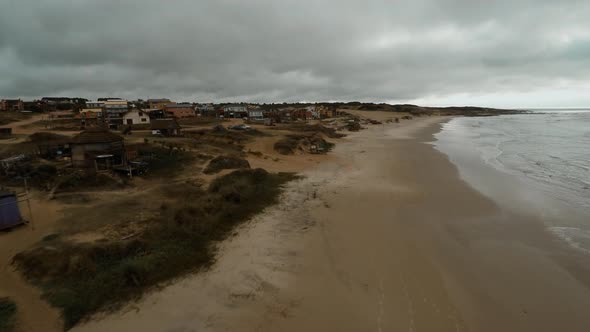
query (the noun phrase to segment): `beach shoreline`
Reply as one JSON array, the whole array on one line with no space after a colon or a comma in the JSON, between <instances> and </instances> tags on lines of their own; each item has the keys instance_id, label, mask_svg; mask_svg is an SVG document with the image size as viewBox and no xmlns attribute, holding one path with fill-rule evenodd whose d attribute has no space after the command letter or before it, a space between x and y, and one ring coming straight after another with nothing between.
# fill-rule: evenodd
<instances>
[{"instance_id":1,"label":"beach shoreline","mask_svg":"<svg viewBox=\"0 0 590 332\"><path fill-rule=\"evenodd\" d=\"M125 310L76 327L74 331L132 330L155 331L222 330L267 331L334 330L345 331L373 330L446 331L554 331L565 327L570 331L584 331L590 322L585 310L590 304L590 293L582 278L563 266L577 262L534 218L509 212L465 183L448 157L429 144L447 117L424 117L398 124L378 125L351 135L336 146L333 158L304 173L305 178L289 184L281 202L236 231L235 236L221 244L218 261L210 271L190 276L145 297ZM362 112L367 117L380 115ZM559 252L562 258L549 254Z\"/></svg>"}]
</instances>

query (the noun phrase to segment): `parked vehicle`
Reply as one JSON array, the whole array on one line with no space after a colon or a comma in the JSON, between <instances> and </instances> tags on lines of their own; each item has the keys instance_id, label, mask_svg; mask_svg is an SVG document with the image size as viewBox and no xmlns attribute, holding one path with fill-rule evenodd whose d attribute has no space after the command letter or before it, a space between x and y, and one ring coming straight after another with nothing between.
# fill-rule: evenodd
<instances>
[{"instance_id":1,"label":"parked vehicle","mask_svg":"<svg viewBox=\"0 0 590 332\"><path fill-rule=\"evenodd\" d=\"M236 130L243 130L245 131L253 129L251 128L253 127L244 124L240 124L238 125L233 125L228 127L229 129Z\"/></svg>"}]
</instances>

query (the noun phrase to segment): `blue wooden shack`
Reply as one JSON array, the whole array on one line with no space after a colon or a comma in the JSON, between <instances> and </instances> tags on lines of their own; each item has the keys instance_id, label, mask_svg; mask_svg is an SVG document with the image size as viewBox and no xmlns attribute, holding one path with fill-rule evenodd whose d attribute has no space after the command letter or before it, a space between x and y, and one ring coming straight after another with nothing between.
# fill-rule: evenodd
<instances>
[{"instance_id":1,"label":"blue wooden shack","mask_svg":"<svg viewBox=\"0 0 590 332\"><path fill-rule=\"evenodd\" d=\"M13 193L5 191L0 191L0 230L10 228L22 224L24 221L21 215L18 204L17 196Z\"/></svg>"}]
</instances>

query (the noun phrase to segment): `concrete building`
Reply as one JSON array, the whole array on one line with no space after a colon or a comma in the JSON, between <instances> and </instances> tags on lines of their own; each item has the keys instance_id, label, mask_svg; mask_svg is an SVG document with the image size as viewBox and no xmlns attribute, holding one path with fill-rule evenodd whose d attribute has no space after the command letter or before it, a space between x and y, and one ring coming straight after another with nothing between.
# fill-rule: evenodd
<instances>
[{"instance_id":1,"label":"concrete building","mask_svg":"<svg viewBox=\"0 0 590 332\"><path fill-rule=\"evenodd\" d=\"M120 100L108 100L104 102L103 111L103 116L108 124L109 128L116 129L123 124L123 115L129 111L129 104L127 100Z\"/></svg>"},{"instance_id":2,"label":"concrete building","mask_svg":"<svg viewBox=\"0 0 590 332\"><path fill-rule=\"evenodd\" d=\"M172 104L173 104L171 100L163 98L161 99L148 99L147 103L149 108L152 109L159 109L163 110L167 105Z\"/></svg>"}]
</instances>

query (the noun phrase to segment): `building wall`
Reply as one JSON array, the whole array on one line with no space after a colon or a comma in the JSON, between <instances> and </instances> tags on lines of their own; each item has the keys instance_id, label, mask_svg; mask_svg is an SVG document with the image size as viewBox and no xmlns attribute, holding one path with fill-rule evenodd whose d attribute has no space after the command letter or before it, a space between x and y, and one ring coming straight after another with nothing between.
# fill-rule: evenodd
<instances>
[{"instance_id":1,"label":"building wall","mask_svg":"<svg viewBox=\"0 0 590 332\"><path fill-rule=\"evenodd\" d=\"M104 105L104 102L86 102L86 108L89 109L102 109Z\"/></svg>"},{"instance_id":2,"label":"building wall","mask_svg":"<svg viewBox=\"0 0 590 332\"><path fill-rule=\"evenodd\" d=\"M108 117L117 118L118 118L122 117L124 113L128 112L128 101L124 100L110 100L104 102L104 106L103 107Z\"/></svg>"},{"instance_id":3,"label":"building wall","mask_svg":"<svg viewBox=\"0 0 590 332\"><path fill-rule=\"evenodd\" d=\"M253 119L262 119L264 118L262 110L251 110L249 111L248 112L248 118Z\"/></svg>"},{"instance_id":4,"label":"building wall","mask_svg":"<svg viewBox=\"0 0 590 332\"><path fill-rule=\"evenodd\" d=\"M174 108L168 108L167 107L166 112L170 113L173 117L178 118L184 118L191 117L195 116L195 112L193 108L189 107L183 108L172 107Z\"/></svg>"},{"instance_id":5,"label":"building wall","mask_svg":"<svg viewBox=\"0 0 590 332\"><path fill-rule=\"evenodd\" d=\"M167 105L171 104L171 101L167 99L163 99L165 100L155 100L149 101L148 99L148 105L150 109L164 109Z\"/></svg>"},{"instance_id":6,"label":"building wall","mask_svg":"<svg viewBox=\"0 0 590 332\"><path fill-rule=\"evenodd\" d=\"M102 114L102 109L100 108L86 108L88 109L84 109L80 110L80 115L84 115L88 113L89 115L92 114L96 114L96 116L101 116Z\"/></svg>"}]
</instances>

